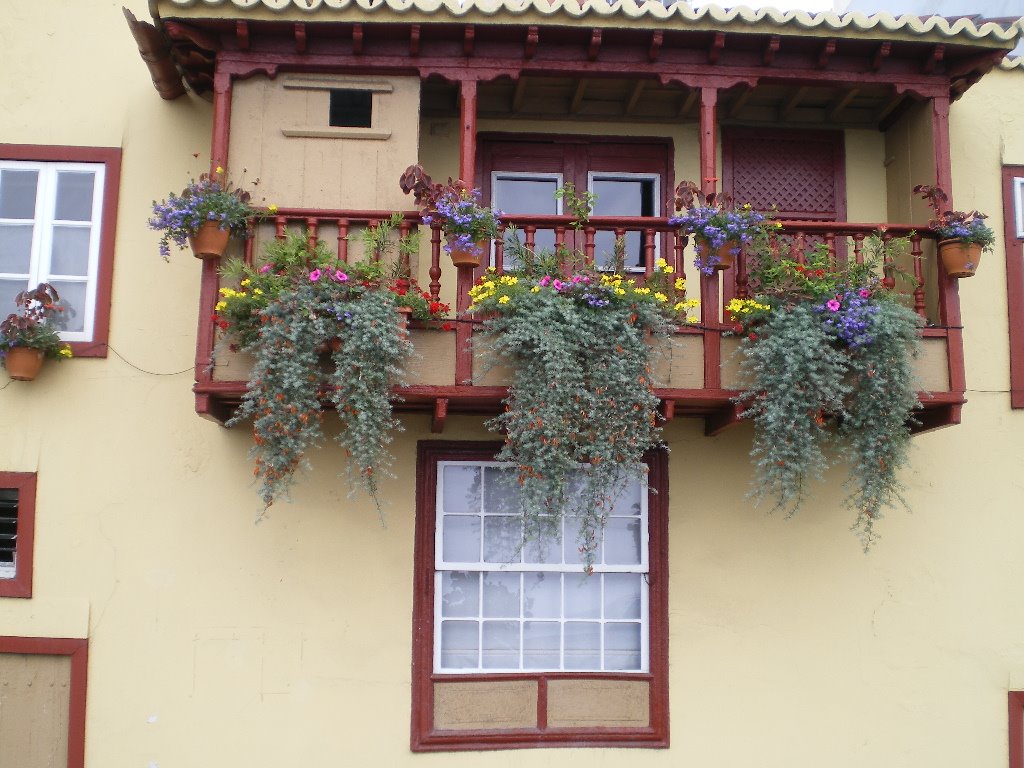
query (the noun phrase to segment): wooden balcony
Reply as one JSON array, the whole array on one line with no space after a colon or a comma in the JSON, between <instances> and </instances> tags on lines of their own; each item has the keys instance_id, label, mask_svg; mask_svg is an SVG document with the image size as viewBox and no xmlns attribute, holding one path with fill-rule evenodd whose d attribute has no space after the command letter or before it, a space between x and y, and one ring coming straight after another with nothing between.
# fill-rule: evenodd
<instances>
[{"instance_id":1,"label":"wooden balcony","mask_svg":"<svg viewBox=\"0 0 1024 768\"><path fill-rule=\"evenodd\" d=\"M701 298L700 322L664 339L655 337L654 376L663 418L703 417L707 435L715 434L738 421L735 397L741 389L738 353L739 341L722 307L731 298L748 296L746 269L742 254L733 268L706 277L693 268L687 242L662 218L595 217L577 231L568 216L506 216L505 225L514 225L531 246L540 230L554 233L555 242L579 250L593 263L599 233L639 233L638 280L653 270L656 258L664 258L688 281L689 295ZM413 325L410 334L418 355L407 365L405 385L396 390L396 411L431 413L433 431L442 432L448 414L493 414L500 411L510 377L510 368L490 358L479 320L466 314L469 290L484 268L455 270L442 249L439 229L425 230L420 264L406 264L434 298L451 302L458 312L450 330ZM925 228L888 224L885 236L910 235L912 250L907 265L887 265L885 279L891 281L896 266L917 277L918 287L908 295L908 302L924 320L922 353L917 362L922 409L916 416L915 432L958 423L964 398L963 355L956 280L946 277L934 256L934 236ZM229 418L245 391L250 363L242 353L220 354L212 361L215 330L211 319L219 285L216 263L204 262L195 388L198 413L223 423ZM312 243L319 240L334 244L341 263L363 258L361 253L350 253L350 234L388 218L388 211L338 211L287 209L264 221L239 253L251 261L262 242L293 229L306 231ZM863 259L863 242L879 225L841 222L787 222L773 244L798 259L812 241L826 243L837 259ZM505 261L501 237L493 244L493 265L501 271ZM400 228L405 233L418 224L418 214L407 212Z\"/></svg>"}]
</instances>

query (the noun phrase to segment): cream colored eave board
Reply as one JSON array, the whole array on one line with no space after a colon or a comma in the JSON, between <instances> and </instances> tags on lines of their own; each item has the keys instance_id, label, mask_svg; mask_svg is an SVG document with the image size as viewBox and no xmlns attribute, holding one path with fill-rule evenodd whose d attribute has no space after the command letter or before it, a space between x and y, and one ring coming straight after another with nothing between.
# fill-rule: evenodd
<instances>
[{"instance_id":1,"label":"cream colored eave board","mask_svg":"<svg viewBox=\"0 0 1024 768\"><path fill-rule=\"evenodd\" d=\"M965 44L996 48L1011 46L1024 29L1020 20L1006 29L990 21L977 27L970 19L949 20L936 16L924 19L914 16L894 17L886 12L870 16L860 13L839 14L764 9L705 7L695 10L680 2L668 8L654 1L639 5L633 0L583 0L582 6L574 0L468 0L460 5L457 0L150 0L154 18L235 19L320 22L387 21L498 24L506 23L598 27L630 26L640 28L707 30L746 32L785 32L809 36L947 42L956 39Z\"/></svg>"}]
</instances>

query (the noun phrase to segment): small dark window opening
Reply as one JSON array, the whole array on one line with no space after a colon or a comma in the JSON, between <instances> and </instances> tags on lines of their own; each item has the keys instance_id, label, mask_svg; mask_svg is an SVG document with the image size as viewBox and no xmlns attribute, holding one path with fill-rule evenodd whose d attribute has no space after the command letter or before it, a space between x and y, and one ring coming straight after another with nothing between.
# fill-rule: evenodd
<instances>
[{"instance_id":1,"label":"small dark window opening","mask_svg":"<svg viewBox=\"0 0 1024 768\"><path fill-rule=\"evenodd\" d=\"M330 106L329 125L335 127L371 127L372 111L372 92L364 90L332 89L330 93Z\"/></svg>"},{"instance_id":2,"label":"small dark window opening","mask_svg":"<svg viewBox=\"0 0 1024 768\"><path fill-rule=\"evenodd\" d=\"M14 564L17 541L18 493L18 489L12 488L0 488L0 564Z\"/></svg>"}]
</instances>

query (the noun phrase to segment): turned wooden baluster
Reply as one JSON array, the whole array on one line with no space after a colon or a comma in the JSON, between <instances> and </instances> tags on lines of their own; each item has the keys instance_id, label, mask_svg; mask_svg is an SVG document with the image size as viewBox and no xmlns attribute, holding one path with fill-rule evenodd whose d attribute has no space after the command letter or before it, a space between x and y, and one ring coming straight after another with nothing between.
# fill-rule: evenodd
<instances>
[{"instance_id":1,"label":"turned wooden baluster","mask_svg":"<svg viewBox=\"0 0 1024 768\"><path fill-rule=\"evenodd\" d=\"M316 246L318 241L318 229L319 223L317 219L313 217L306 218L307 236L307 245L310 252L312 252Z\"/></svg>"},{"instance_id":2,"label":"turned wooden baluster","mask_svg":"<svg viewBox=\"0 0 1024 768\"><path fill-rule=\"evenodd\" d=\"M914 300L914 311L921 317L927 321L927 318L922 261L922 237L915 232L911 236L911 253L915 283L915 287L913 292Z\"/></svg>"},{"instance_id":3,"label":"turned wooden baluster","mask_svg":"<svg viewBox=\"0 0 1024 768\"><path fill-rule=\"evenodd\" d=\"M613 265L617 267L619 254L618 248L620 241L623 245L623 255L624 253L624 247L626 234L626 230L623 228L615 228L614 233L614 238L613 251L614 255L613 260Z\"/></svg>"},{"instance_id":4,"label":"turned wooden baluster","mask_svg":"<svg viewBox=\"0 0 1024 768\"><path fill-rule=\"evenodd\" d=\"M275 238L281 240L285 239L286 231L286 218L283 216L277 216L274 218L275 224Z\"/></svg>"},{"instance_id":5,"label":"turned wooden baluster","mask_svg":"<svg viewBox=\"0 0 1024 768\"><path fill-rule=\"evenodd\" d=\"M565 243L566 227L562 226L555 227L555 250L556 254L560 254L565 248ZM563 261L560 265L560 270L563 276L568 277L571 271L571 265Z\"/></svg>"},{"instance_id":6,"label":"turned wooden baluster","mask_svg":"<svg viewBox=\"0 0 1024 768\"><path fill-rule=\"evenodd\" d=\"M503 223L499 228L498 237L495 242L495 250L494 265L497 273L504 274L504 247L506 227Z\"/></svg>"},{"instance_id":7,"label":"turned wooden baluster","mask_svg":"<svg viewBox=\"0 0 1024 768\"><path fill-rule=\"evenodd\" d=\"M689 239L677 229L673 236L673 265L680 278L685 279L685 271L684 266L685 262L683 253Z\"/></svg>"},{"instance_id":8,"label":"turned wooden baluster","mask_svg":"<svg viewBox=\"0 0 1024 768\"><path fill-rule=\"evenodd\" d=\"M410 258L408 252L400 248L399 251L399 261L401 274L406 275L411 275L411 271ZM411 228L411 223L407 220L403 219L399 225L399 238L403 240L409 236Z\"/></svg>"},{"instance_id":9,"label":"turned wooden baluster","mask_svg":"<svg viewBox=\"0 0 1024 768\"><path fill-rule=\"evenodd\" d=\"M744 299L748 298L748 282L746 264L746 247L742 243L739 252L736 256L735 265L735 296L740 299Z\"/></svg>"},{"instance_id":10,"label":"turned wooden baluster","mask_svg":"<svg viewBox=\"0 0 1024 768\"><path fill-rule=\"evenodd\" d=\"M595 259L595 244L596 230L594 226L589 226L584 229L585 238L584 247L585 262L588 267L593 267Z\"/></svg>"},{"instance_id":11,"label":"turned wooden baluster","mask_svg":"<svg viewBox=\"0 0 1024 768\"><path fill-rule=\"evenodd\" d=\"M884 255L883 260L883 284L887 289L892 290L895 286L895 280L893 272L893 263L888 247L892 237L887 231L882 236L883 251Z\"/></svg>"},{"instance_id":12,"label":"turned wooden baluster","mask_svg":"<svg viewBox=\"0 0 1024 768\"><path fill-rule=\"evenodd\" d=\"M643 239L644 267L645 276L649 276L654 272L655 252L655 234L653 228L645 228L642 235Z\"/></svg>"},{"instance_id":13,"label":"turned wooden baluster","mask_svg":"<svg viewBox=\"0 0 1024 768\"><path fill-rule=\"evenodd\" d=\"M806 242L805 233L799 230L794 236L791 249L791 255L797 263L802 265L806 264L806 256L805 252Z\"/></svg>"},{"instance_id":14,"label":"turned wooden baluster","mask_svg":"<svg viewBox=\"0 0 1024 768\"><path fill-rule=\"evenodd\" d=\"M246 234L243 246L243 259L245 264L252 265L254 260L255 232L255 228L250 228Z\"/></svg>"},{"instance_id":15,"label":"turned wooden baluster","mask_svg":"<svg viewBox=\"0 0 1024 768\"><path fill-rule=\"evenodd\" d=\"M855 263L861 266L864 262L863 243L864 243L865 235L860 232L853 233Z\"/></svg>"},{"instance_id":16,"label":"turned wooden baluster","mask_svg":"<svg viewBox=\"0 0 1024 768\"><path fill-rule=\"evenodd\" d=\"M381 258L379 248L374 247L372 252L369 256L370 260L375 263L379 262ZM367 221L366 226L368 230L379 225L380 224L379 220L372 219ZM364 251L363 255L363 259L367 259L368 255Z\"/></svg>"},{"instance_id":17,"label":"turned wooden baluster","mask_svg":"<svg viewBox=\"0 0 1024 768\"><path fill-rule=\"evenodd\" d=\"M535 247L535 239L536 227L528 225L524 227L525 242L524 240L526 249L533 252Z\"/></svg>"},{"instance_id":18,"label":"turned wooden baluster","mask_svg":"<svg viewBox=\"0 0 1024 768\"><path fill-rule=\"evenodd\" d=\"M837 262L837 257L835 245L836 235L835 231L829 231L825 233L824 238L828 251L828 258L831 263L836 264Z\"/></svg>"},{"instance_id":19,"label":"turned wooden baluster","mask_svg":"<svg viewBox=\"0 0 1024 768\"><path fill-rule=\"evenodd\" d=\"M346 263L348 255L347 251L349 220L346 218L339 218L336 222L338 231L337 240L337 257L339 262Z\"/></svg>"},{"instance_id":20,"label":"turned wooden baluster","mask_svg":"<svg viewBox=\"0 0 1024 768\"><path fill-rule=\"evenodd\" d=\"M440 227L435 225L431 229L431 264L428 273L430 278L429 289L431 300L435 302L439 300L441 284L440 281L441 272L440 263L441 241L441 231Z\"/></svg>"}]
</instances>

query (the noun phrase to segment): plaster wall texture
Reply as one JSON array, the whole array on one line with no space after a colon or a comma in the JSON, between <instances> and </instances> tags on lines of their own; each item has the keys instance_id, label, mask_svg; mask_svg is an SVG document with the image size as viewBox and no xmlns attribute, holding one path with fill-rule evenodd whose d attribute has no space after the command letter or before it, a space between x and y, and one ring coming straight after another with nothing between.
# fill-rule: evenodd
<instances>
[{"instance_id":1,"label":"plaster wall texture","mask_svg":"<svg viewBox=\"0 0 1024 768\"><path fill-rule=\"evenodd\" d=\"M344 457L334 445L315 452L290 504L276 505L259 525L245 429L226 430L195 416L191 388L199 280L198 264L184 252L163 263L145 223L150 203L204 168L211 130L211 107L191 96L166 104L155 95L115 3L93 3L11 5L12 28L49 29L48 34L11 41L13 75L0 80L0 104L13 105L0 129L2 142L120 146L124 149L109 357L48 366L34 384L0 384L0 468L39 473L34 595L31 600L0 599L0 635L88 637L87 767L337 765L541 768L560 765L775 767L892 765L1006 765L1006 690L1024 687L1024 628L1021 493L1023 416L1008 410L1004 273L1000 248L962 288L969 389L962 425L919 436L905 477L910 513L894 510L878 526L883 538L867 556L847 529L853 515L840 508L842 470L831 473L797 516L786 520L750 503L749 426L705 439L700 422L680 418L666 426L670 473L670 750L561 750L413 755L408 750L409 727L415 441L431 438L428 415L408 416L394 445L396 478L384 481L386 528L365 496L349 499L341 477ZM1022 139L1003 132L1024 120L1024 76L996 71L953 107L954 187L960 205L984 209L1000 222L999 164L1024 161ZM857 170L857 210L883 211L871 186L884 170ZM451 417L443 439L493 439L474 417ZM677 178L695 174L695 138L679 130ZM853 141L878 158L881 139L863 134ZM136 0L127 4L141 19L147 7Z\"/></svg>"}]
</instances>

